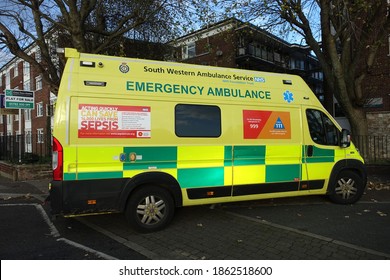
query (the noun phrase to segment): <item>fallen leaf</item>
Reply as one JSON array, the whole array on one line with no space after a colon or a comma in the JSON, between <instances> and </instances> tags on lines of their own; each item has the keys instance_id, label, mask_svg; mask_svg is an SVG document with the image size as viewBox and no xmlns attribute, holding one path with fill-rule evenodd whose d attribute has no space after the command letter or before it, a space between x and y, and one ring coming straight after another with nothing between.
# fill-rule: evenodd
<instances>
[{"instance_id":1,"label":"fallen leaf","mask_svg":"<svg viewBox=\"0 0 390 280\"><path fill-rule=\"evenodd\" d=\"M387 215L387 214L380 211L375 212L382 217L388 216Z\"/></svg>"}]
</instances>

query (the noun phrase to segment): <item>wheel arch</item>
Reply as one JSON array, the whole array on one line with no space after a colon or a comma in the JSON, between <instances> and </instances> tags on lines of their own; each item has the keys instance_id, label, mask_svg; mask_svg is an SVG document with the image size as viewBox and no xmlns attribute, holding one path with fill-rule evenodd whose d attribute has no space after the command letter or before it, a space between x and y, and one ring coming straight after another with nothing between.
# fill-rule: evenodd
<instances>
[{"instance_id":1,"label":"wheel arch","mask_svg":"<svg viewBox=\"0 0 390 280\"><path fill-rule=\"evenodd\" d=\"M359 176L363 181L363 185L366 186L367 182L367 172L364 163L358 160L350 159L352 160L345 159L341 160L335 164L332 170L327 188L327 194L330 194L333 185L336 184L337 178L340 173L341 172L347 170L352 171L358 174Z\"/></svg>"},{"instance_id":2,"label":"wheel arch","mask_svg":"<svg viewBox=\"0 0 390 280\"><path fill-rule=\"evenodd\" d=\"M167 173L163 172L155 171L147 172L141 173L129 179L125 185L120 195L119 202L119 208L122 213L125 210L128 200L133 192L137 189L143 185L149 185L153 184L167 190L172 196L176 207L182 207L182 195L180 186L176 179L171 175Z\"/></svg>"}]
</instances>

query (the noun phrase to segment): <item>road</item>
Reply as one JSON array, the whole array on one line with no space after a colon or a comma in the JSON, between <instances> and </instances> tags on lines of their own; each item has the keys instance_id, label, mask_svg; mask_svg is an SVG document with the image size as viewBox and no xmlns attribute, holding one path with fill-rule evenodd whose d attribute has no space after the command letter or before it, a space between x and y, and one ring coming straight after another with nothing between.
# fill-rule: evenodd
<instances>
[{"instance_id":1,"label":"road","mask_svg":"<svg viewBox=\"0 0 390 280\"><path fill-rule=\"evenodd\" d=\"M329 202L326 198L317 196L256 201L218 205L190 207L179 209L171 225L163 231L146 234L140 234L132 230L121 214L68 218L60 218L51 222L47 214L48 206L42 206L36 196L26 195L3 200L0 204L0 255L1 259L121 259L126 260L159 259L182 260L202 259L211 260L230 259L247 260L266 259L274 260L287 259L390 259L390 244L387 239L390 234L390 184L386 183L369 185L363 198L355 205L336 205Z\"/></svg>"}]
</instances>

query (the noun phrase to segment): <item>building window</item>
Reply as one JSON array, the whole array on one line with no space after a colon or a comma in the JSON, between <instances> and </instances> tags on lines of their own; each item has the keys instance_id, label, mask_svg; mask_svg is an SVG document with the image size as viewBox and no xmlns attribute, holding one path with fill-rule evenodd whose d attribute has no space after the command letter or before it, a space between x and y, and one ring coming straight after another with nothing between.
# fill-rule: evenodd
<instances>
[{"instance_id":1,"label":"building window","mask_svg":"<svg viewBox=\"0 0 390 280\"><path fill-rule=\"evenodd\" d=\"M53 116L53 112L54 108L53 104L46 104L46 116Z\"/></svg>"},{"instance_id":2,"label":"building window","mask_svg":"<svg viewBox=\"0 0 390 280\"><path fill-rule=\"evenodd\" d=\"M23 85L23 89L29 91L30 89L30 80L26 80L28 81L24 81Z\"/></svg>"},{"instance_id":3,"label":"building window","mask_svg":"<svg viewBox=\"0 0 390 280\"><path fill-rule=\"evenodd\" d=\"M280 53L276 52L274 52L274 58L275 62L282 62Z\"/></svg>"},{"instance_id":4,"label":"building window","mask_svg":"<svg viewBox=\"0 0 390 280\"><path fill-rule=\"evenodd\" d=\"M18 69L18 62L15 62L15 66L14 75L16 78L19 74Z\"/></svg>"},{"instance_id":5,"label":"building window","mask_svg":"<svg viewBox=\"0 0 390 280\"><path fill-rule=\"evenodd\" d=\"M23 61L23 77L24 83L25 83L30 80L30 63L29 63L25 61ZM25 87L24 89L26 89Z\"/></svg>"},{"instance_id":6,"label":"building window","mask_svg":"<svg viewBox=\"0 0 390 280\"><path fill-rule=\"evenodd\" d=\"M44 115L43 108L43 102L38 102L40 103L36 103L36 116L38 117L42 117Z\"/></svg>"},{"instance_id":7,"label":"building window","mask_svg":"<svg viewBox=\"0 0 390 280\"><path fill-rule=\"evenodd\" d=\"M44 143L44 137L43 128L39 128L41 129L37 129L37 143Z\"/></svg>"},{"instance_id":8,"label":"building window","mask_svg":"<svg viewBox=\"0 0 390 280\"><path fill-rule=\"evenodd\" d=\"M10 75L10 71L9 69L6 73L6 88L10 88L10 82L11 76Z\"/></svg>"},{"instance_id":9,"label":"building window","mask_svg":"<svg viewBox=\"0 0 390 280\"><path fill-rule=\"evenodd\" d=\"M31 109L25 109L24 112L25 117L25 121L30 121L31 119Z\"/></svg>"},{"instance_id":10,"label":"building window","mask_svg":"<svg viewBox=\"0 0 390 280\"><path fill-rule=\"evenodd\" d=\"M291 69L305 70L305 62L303 60L295 59L291 59Z\"/></svg>"},{"instance_id":11,"label":"building window","mask_svg":"<svg viewBox=\"0 0 390 280\"><path fill-rule=\"evenodd\" d=\"M16 142L19 143L20 142L21 134L19 130L17 131L16 132Z\"/></svg>"},{"instance_id":12,"label":"building window","mask_svg":"<svg viewBox=\"0 0 390 280\"><path fill-rule=\"evenodd\" d=\"M221 134L221 112L220 108L216 106L206 105L196 105L178 104L175 108L175 132L178 137L219 137Z\"/></svg>"},{"instance_id":13,"label":"building window","mask_svg":"<svg viewBox=\"0 0 390 280\"><path fill-rule=\"evenodd\" d=\"M182 51L182 59L186 59L190 58L195 57L196 53L195 44L195 42L191 43L188 43L190 44L183 46Z\"/></svg>"},{"instance_id":14,"label":"building window","mask_svg":"<svg viewBox=\"0 0 390 280\"><path fill-rule=\"evenodd\" d=\"M41 52L39 48L37 48L36 51L35 55L35 59L39 64L41 61Z\"/></svg>"},{"instance_id":15,"label":"building window","mask_svg":"<svg viewBox=\"0 0 390 280\"><path fill-rule=\"evenodd\" d=\"M41 90L42 88L42 76L40 75L35 78L36 86L36 90Z\"/></svg>"},{"instance_id":16,"label":"building window","mask_svg":"<svg viewBox=\"0 0 390 280\"><path fill-rule=\"evenodd\" d=\"M7 115L7 125L11 125L12 123L12 115Z\"/></svg>"},{"instance_id":17,"label":"building window","mask_svg":"<svg viewBox=\"0 0 390 280\"><path fill-rule=\"evenodd\" d=\"M29 145L32 143L32 137L31 130L27 130L26 128L25 133L25 142L28 146Z\"/></svg>"}]
</instances>

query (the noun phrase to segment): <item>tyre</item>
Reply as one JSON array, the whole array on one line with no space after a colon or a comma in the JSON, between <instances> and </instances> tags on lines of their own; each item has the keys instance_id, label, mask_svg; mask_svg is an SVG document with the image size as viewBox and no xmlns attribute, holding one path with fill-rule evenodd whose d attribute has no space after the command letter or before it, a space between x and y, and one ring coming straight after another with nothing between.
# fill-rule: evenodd
<instances>
[{"instance_id":1,"label":"tyre","mask_svg":"<svg viewBox=\"0 0 390 280\"><path fill-rule=\"evenodd\" d=\"M160 230L166 227L172 220L174 213L174 202L170 193L161 187L155 186L141 186L131 195L126 208L125 213L126 218L130 225L136 230L140 232L151 232Z\"/></svg>"},{"instance_id":2,"label":"tyre","mask_svg":"<svg viewBox=\"0 0 390 280\"><path fill-rule=\"evenodd\" d=\"M330 200L335 203L342 204L350 204L354 203L360 199L363 194L365 186L362 178L355 172L348 170L344 170L346 171L341 171L337 177L335 184L331 187L329 196Z\"/></svg>"}]
</instances>

